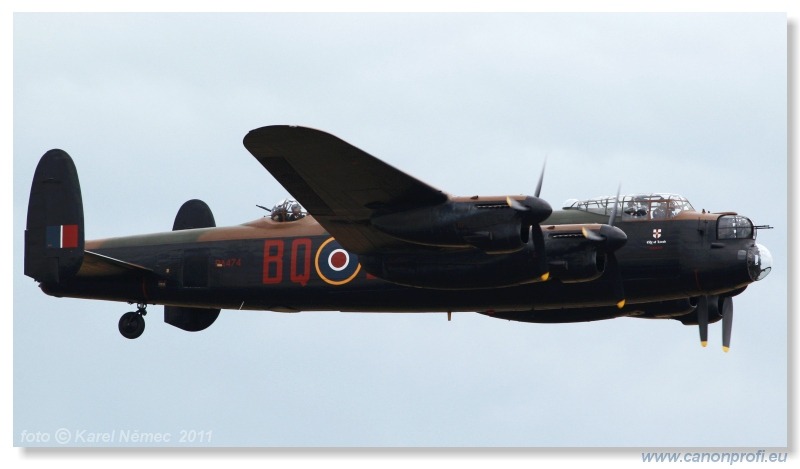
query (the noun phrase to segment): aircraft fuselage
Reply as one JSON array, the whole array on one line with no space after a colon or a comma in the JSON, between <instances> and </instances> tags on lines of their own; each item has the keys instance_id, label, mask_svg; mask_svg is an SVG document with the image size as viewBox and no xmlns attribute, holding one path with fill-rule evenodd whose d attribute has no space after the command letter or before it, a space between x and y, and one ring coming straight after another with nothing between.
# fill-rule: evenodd
<instances>
[{"instance_id":1,"label":"aircraft fuselage","mask_svg":"<svg viewBox=\"0 0 800 469\"><path fill-rule=\"evenodd\" d=\"M382 280L368 273L355 254L345 251L310 216L295 222L277 223L266 217L240 226L219 228L203 228L85 242L86 250L143 267L152 271L152 276L132 272L128 278L108 280L104 278L80 275L71 281L54 285L42 284L43 290L50 295L181 306L286 311L291 312L317 310L391 312L544 310L613 305L613 299L608 295L609 285L601 276L598 280L567 283L554 279L501 288L437 289L408 287ZM657 221L621 221L617 224L628 236L628 242L617 253L629 305L707 295L717 295L742 289L753 280L748 270L748 250L754 246L754 239L716 239L716 223L720 215L686 212L679 218ZM561 210L541 225L547 237L549 221L581 223L602 223L602 217ZM468 249L459 255L459 262L472 256L475 260L507 257L482 253L476 249ZM470 270L475 264L462 263L444 266L457 274L459 269ZM448 262L444 255L431 259L439 264ZM519 257L531 256L526 250L520 250Z\"/></svg>"}]
</instances>

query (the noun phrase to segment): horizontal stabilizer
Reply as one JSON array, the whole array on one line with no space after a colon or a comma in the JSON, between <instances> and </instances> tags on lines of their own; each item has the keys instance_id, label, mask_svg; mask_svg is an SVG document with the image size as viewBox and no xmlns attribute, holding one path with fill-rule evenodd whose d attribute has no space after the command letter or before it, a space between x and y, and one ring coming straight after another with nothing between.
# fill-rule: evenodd
<instances>
[{"instance_id":1,"label":"horizontal stabilizer","mask_svg":"<svg viewBox=\"0 0 800 469\"><path fill-rule=\"evenodd\" d=\"M116 259L90 251L85 251L84 255L83 262L77 275L80 277L103 277L123 275L136 272L141 273L152 273L152 270L141 266Z\"/></svg>"}]
</instances>

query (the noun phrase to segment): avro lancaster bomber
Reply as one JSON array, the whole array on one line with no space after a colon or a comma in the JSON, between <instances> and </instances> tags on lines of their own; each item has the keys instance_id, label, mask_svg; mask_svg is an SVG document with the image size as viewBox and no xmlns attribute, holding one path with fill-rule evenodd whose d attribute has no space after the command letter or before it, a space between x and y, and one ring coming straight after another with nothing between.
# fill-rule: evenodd
<instances>
[{"instance_id":1,"label":"avro lancaster bomber","mask_svg":"<svg viewBox=\"0 0 800 469\"><path fill-rule=\"evenodd\" d=\"M82 196L76 168L68 153L54 148L43 155L34 174L29 202L25 240L25 274L33 278L47 295L126 302L138 307L122 315L117 326L124 337L134 339L143 333L148 305L164 305L164 322L187 331L203 331L216 321L221 310L385 312L475 312L506 320L537 323L562 323L627 317L674 320L699 327L701 344L707 345L708 324L723 321L722 346L727 351L730 345L734 297L771 272L771 253L755 239L760 226L733 212L717 213L697 212L685 197L672 194L632 194L573 201L558 211L540 197L543 172L533 195L456 197L434 188L326 132L297 126L266 126L247 133L243 145L293 197L269 209L265 217L236 226L217 227L210 208L201 200L189 200L179 210L170 232L85 240Z\"/></svg>"}]
</instances>

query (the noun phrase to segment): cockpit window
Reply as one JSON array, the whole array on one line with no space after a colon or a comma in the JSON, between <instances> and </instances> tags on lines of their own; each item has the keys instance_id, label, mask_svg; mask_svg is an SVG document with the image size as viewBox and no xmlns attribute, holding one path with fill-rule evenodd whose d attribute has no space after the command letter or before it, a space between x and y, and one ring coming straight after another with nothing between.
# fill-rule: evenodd
<instances>
[{"instance_id":1,"label":"cockpit window","mask_svg":"<svg viewBox=\"0 0 800 469\"><path fill-rule=\"evenodd\" d=\"M673 217L684 211L694 211L693 207L686 198L673 194L635 194L620 196L618 204L618 215L629 220L664 219ZM601 197L580 201L569 201L564 208L569 209L576 209L609 216L613 210L616 197Z\"/></svg>"},{"instance_id":2,"label":"cockpit window","mask_svg":"<svg viewBox=\"0 0 800 469\"><path fill-rule=\"evenodd\" d=\"M738 215L725 215L720 217L719 218L717 224L717 238L721 240L724 239L754 239L754 228L752 222L746 217Z\"/></svg>"}]
</instances>

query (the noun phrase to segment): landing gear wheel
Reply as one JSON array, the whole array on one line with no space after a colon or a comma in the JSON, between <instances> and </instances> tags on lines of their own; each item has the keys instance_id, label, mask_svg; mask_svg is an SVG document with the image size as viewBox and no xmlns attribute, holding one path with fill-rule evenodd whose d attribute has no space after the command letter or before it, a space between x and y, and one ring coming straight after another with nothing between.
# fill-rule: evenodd
<instances>
[{"instance_id":1,"label":"landing gear wheel","mask_svg":"<svg viewBox=\"0 0 800 469\"><path fill-rule=\"evenodd\" d=\"M145 328L145 321L141 311L132 311L123 314L119 321L119 331L126 339L135 339L142 335Z\"/></svg>"}]
</instances>

